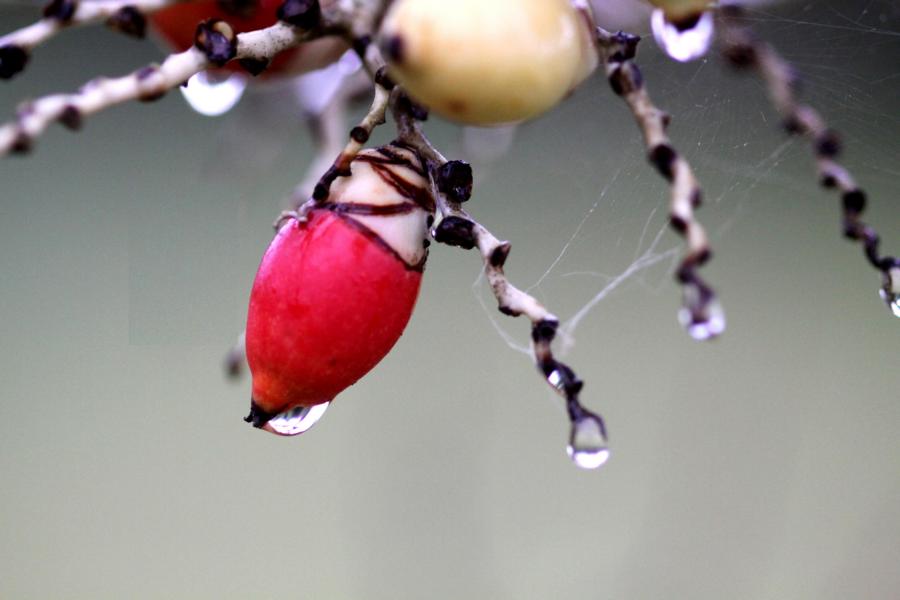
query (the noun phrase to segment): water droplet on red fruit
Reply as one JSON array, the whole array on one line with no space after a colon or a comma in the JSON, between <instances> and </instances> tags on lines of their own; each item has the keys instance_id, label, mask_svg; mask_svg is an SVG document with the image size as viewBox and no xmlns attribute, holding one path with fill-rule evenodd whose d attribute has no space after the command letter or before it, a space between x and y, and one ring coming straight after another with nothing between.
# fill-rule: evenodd
<instances>
[{"instance_id":1,"label":"water droplet on red fruit","mask_svg":"<svg viewBox=\"0 0 900 600\"><path fill-rule=\"evenodd\" d=\"M331 403L326 402L308 407L299 406L281 413L269 420L263 428L272 433L283 436L293 436L301 434L307 431L320 420Z\"/></svg>"},{"instance_id":2,"label":"water droplet on red fruit","mask_svg":"<svg viewBox=\"0 0 900 600\"><path fill-rule=\"evenodd\" d=\"M323 202L313 206L301 221L290 221L283 225L262 259L251 294L246 334L247 358L253 378L251 415L278 415L269 421L249 419L257 426L282 435L298 434L325 404L372 369L398 341L410 317L417 298L426 252L424 245L427 217L433 210L433 199L417 157L405 147L392 146L363 152L352 162L351 175L337 178Z\"/></svg>"}]
</instances>

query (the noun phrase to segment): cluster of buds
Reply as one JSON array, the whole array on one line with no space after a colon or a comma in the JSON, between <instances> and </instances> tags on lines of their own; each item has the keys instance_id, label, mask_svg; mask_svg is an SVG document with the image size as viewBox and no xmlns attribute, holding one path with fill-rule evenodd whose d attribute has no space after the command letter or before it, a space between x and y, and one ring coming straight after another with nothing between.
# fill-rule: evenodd
<instances>
[{"instance_id":1,"label":"cluster of buds","mask_svg":"<svg viewBox=\"0 0 900 600\"><path fill-rule=\"evenodd\" d=\"M596 20L610 5L580 0L459 0L450 4L423 0L98 0L52 0L36 24L0 37L0 78L10 79L24 69L36 46L65 28L95 22L139 38L151 27L176 50L166 60L115 79L95 79L75 93L47 96L22 105L13 121L0 128L0 154L25 153L54 121L76 130L85 117L125 100L152 100L200 78L215 79L292 76L329 66L348 53L356 56L374 90L371 107L334 152L325 144L326 163L310 186L299 186L293 209L277 221L277 235L262 260L251 294L246 333L230 364L237 372L245 351L253 379L249 423L279 435L295 435L310 429L337 395L372 369L399 339L414 308L430 241L477 251L501 313L530 319L533 357L540 375L564 398L571 424L568 453L579 467L598 468L609 458L605 422L579 402L584 382L551 352L560 321L534 298L511 284L503 271L512 246L494 236L461 207L474 192L471 166L445 157L429 142L421 126L430 111L464 125L493 126L520 123L550 110L593 73L600 71L633 115L646 145L648 161L670 185L670 226L685 239L686 250L675 274L684 295L678 319L693 338L706 341L724 333L724 313L713 288L698 272L712 255L707 236L694 213L704 199L698 177L666 133L672 117L654 104L635 60L639 37L605 30ZM861 220L867 196L837 160L838 138L815 111L795 100L793 70L767 45L752 35L736 7L715 8L705 0L651 0L654 37L674 60L690 60L706 53L717 32L722 32L724 53L733 65L759 71L789 131L811 138L823 185L842 191L845 236L861 243L870 262L883 276L881 295L896 316L900 316L900 260L879 253L879 235ZM375 149L364 149L373 131L391 115L396 125L395 142Z\"/></svg>"}]
</instances>

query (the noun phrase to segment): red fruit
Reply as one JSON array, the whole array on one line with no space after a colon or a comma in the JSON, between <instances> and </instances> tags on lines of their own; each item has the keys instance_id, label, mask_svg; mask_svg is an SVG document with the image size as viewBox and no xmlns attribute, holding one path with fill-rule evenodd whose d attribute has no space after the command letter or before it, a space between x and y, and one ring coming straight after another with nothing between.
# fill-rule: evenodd
<instances>
[{"instance_id":1,"label":"red fruit","mask_svg":"<svg viewBox=\"0 0 900 600\"><path fill-rule=\"evenodd\" d=\"M434 210L424 175L412 152L393 146L362 153L352 164L352 175L336 180L327 201L308 212L306 221L289 221L280 230L262 259L251 293L246 334L247 357L253 378L251 412L247 420L277 433L285 433L266 425L274 417L300 407L308 407L328 402L374 367L399 339L411 315L417 296L425 260L426 217Z\"/></svg>"},{"instance_id":2,"label":"red fruit","mask_svg":"<svg viewBox=\"0 0 900 600\"><path fill-rule=\"evenodd\" d=\"M204 20L215 18L228 22L237 33L256 30L271 26L277 22L277 10L283 0L259 0L257 4L247 3L249 7L245 11L227 12L221 9L217 0L201 0L176 4L158 11L150 16L150 23L166 42L177 51L184 51L193 45L197 25ZM263 74L299 73L323 67L335 61L347 48L345 41L330 36L278 54ZM236 60L225 65L224 69L242 72L242 68Z\"/></svg>"}]
</instances>

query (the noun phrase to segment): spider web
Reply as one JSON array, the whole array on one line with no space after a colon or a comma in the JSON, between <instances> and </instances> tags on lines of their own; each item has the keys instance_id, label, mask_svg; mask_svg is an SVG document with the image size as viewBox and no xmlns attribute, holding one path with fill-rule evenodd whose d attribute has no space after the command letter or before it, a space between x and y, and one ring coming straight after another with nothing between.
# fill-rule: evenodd
<instances>
[{"instance_id":1,"label":"spider web","mask_svg":"<svg viewBox=\"0 0 900 600\"><path fill-rule=\"evenodd\" d=\"M591 158L567 161L570 183L575 182L579 218L569 221L568 230L557 230L544 248L544 260L515 283L547 304L562 320L559 355L570 353L579 330L586 323L607 318L603 304L616 295L650 294L668 298L674 310L681 298L671 276L684 250L682 240L667 229L668 190L644 159L637 128L604 85L595 83L572 98L565 118L580 122L569 130L587 127L581 111L598 111L605 129L614 128L613 143L591 148ZM653 45L652 34L638 26L643 41L637 58L654 102L674 116L670 133L677 148L687 156L705 189L706 201L696 214L709 233L714 252L727 242L729 233L756 219L777 219L776 204L812 201L833 217L837 199L818 188L807 141L785 137L762 84L752 75L738 76L724 67L715 49L704 59L684 65L671 62ZM900 116L896 104L900 93L900 6L888 0L863 2L786 3L748 8L747 22L796 68L802 79L800 98L820 111L828 123L841 134L845 149L843 160L873 199L874 215L888 213L898 170L896 163ZM495 302L482 276L472 284L473 292L495 330L511 349L530 355L529 341L519 326L496 313ZM707 271L714 287L719 270L716 257ZM893 248L897 241L891 231L882 231L886 246ZM539 126L541 136L554 138L553 127Z\"/></svg>"}]
</instances>

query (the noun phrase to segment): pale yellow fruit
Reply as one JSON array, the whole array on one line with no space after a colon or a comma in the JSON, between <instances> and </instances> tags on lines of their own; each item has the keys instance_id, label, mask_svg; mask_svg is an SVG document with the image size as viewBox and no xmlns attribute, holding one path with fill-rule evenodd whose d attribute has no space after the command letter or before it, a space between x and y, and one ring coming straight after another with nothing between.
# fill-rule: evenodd
<instances>
[{"instance_id":1,"label":"pale yellow fruit","mask_svg":"<svg viewBox=\"0 0 900 600\"><path fill-rule=\"evenodd\" d=\"M663 9L668 20L675 23L685 20L695 19L698 15L707 10L715 3L711 0L649 0L651 4L659 8Z\"/></svg>"},{"instance_id":2,"label":"pale yellow fruit","mask_svg":"<svg viewBox=\"0 0 900 600\"><path fill-rule=\"evenodd\" d=\"M379 41L388 60L390 76L416 100L442 116L461 123L483 125L507 123L533 118L553 107L593 71L598 61L587 2L579 11L566 0L395 0L383 22Z\"/></svg>"}]
</instances>

